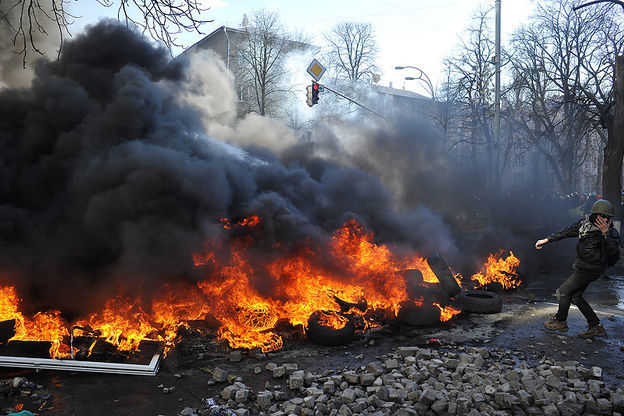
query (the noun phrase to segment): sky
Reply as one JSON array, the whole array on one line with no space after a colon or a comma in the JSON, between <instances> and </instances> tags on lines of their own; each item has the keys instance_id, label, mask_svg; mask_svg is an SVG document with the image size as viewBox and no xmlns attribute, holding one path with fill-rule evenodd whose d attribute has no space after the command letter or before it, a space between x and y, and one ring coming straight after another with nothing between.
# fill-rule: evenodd
<instances>
[{"instance_id":1,"label":"sky","mask_svg":"<svg viewBox=\"0 0 624 416\"><path fill-rule=\"evenodd\" d=\"M393 68L398 65L419 67L428 75L436 88L443 77L443 61L457 50L461 38L477 11L495 7L495 0L316 0L305 1L296 0L201 0L211 8L205 14L205 18L214 21L203 26L204 35L195 33L185 35L179 39L188 47L220 26L240 27L244 13L251 15L255 10L264 9L277 12L287 29L304 33L316 45L322 44L322 34L330 31L334 25L346 21L371 23L374 27L379 50L378 63L381 74L380 85L403 88L427 95L427 88L419 81L405 81L404 76L416 76L418 72L411 70L398 71ZM502 10L502 44L509 40L512 31L527 21L539 0L501 0ZM79 33L88 24L94 23L103 16L116 17L116 8L103 8L94 0L75 2L71 13L79 17L72 26L73 34ZM179 54L182 49L173 49L173 55ZM307 67L306 62L301 68L304 73ZM494 28L494 15L492 11L492 28Z\"/></svg>"}]
</instances>

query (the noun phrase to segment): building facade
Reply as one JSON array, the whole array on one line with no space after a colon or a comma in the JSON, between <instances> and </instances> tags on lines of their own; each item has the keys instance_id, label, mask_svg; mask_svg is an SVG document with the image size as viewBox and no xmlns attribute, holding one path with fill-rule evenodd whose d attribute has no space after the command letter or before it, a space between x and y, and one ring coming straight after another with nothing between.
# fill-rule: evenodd
<instances>
[{"instance_id":1,"label":"building facade","mask_svg":"<svg viewBox=\"0 0 624 416\"><path fill-rule=\"evenodd\" d=\"M271 34L267 37L252 28L233 28L225 26L221 26L190 47L181 54L183 55L203 50L212 50L223 60L227 68L233 75L235 79L235 86L239 102L239 113L243 114L253 111L258 111L259 105L264 113L264 108L260 103L261 99L266 100L268 94L273 93L270 102L273 106L279 103L279 97L273 92L279 89L288 89L288 79L286 71L282 64L287 55L294 51L314 50L312 45L302 42L290 40ZM250 55L258 52L272 54L276 59L275 64L265 71L265 76L258 77L256 70L262 74L263 68L253 68L249 61ZM271 43L264 43L266 38L269 38ZM267 82L266 86L261 84ZM279 84L280 88L275 87Z\"/></svg>"}]
</instances>

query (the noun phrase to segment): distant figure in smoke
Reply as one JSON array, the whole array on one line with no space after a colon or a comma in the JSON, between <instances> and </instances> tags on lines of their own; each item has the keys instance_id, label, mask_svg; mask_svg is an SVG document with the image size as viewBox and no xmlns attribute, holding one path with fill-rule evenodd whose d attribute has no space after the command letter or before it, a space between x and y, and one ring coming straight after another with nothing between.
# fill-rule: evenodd
<instances>
[{"instance_id":1,"label":"distant figure in smoke","mask_svg":"<svg viewBox=\"0 0 624 416\"><path fill-rule=\"evenodd\" d=\"M588 330L578 335L584 338L591 338L595 336L607 336L606 332L592 308L583 297L583 293L590 283L599 278L608 267L613 265L619 260L619 235L613 226L612 219L615 213L613 206L608 200L599 199L592 205L591 214L565 229L536 242L535 247L539 250L547 243L567 238L578 236L579 240L576 247L576 258L574 264L574 272L558 289L559 306L558 311L550 320L544 323L545 328L552 330L566 331L568 327L566 322L570 305L573 303L577 306L588 322Z\"/></svg>"}]
</instances>

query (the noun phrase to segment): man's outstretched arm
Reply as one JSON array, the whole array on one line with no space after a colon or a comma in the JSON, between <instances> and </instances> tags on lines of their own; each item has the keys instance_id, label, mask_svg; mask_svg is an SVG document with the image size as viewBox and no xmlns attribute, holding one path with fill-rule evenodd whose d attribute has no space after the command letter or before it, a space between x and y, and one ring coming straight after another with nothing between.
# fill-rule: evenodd
<instances>
[{"instance_id":1,"label":"man's outstretched arm","mask_svg":"<svg viewBox=\"0 0 624 416\"><path fill-rule=\"evenodd\" d=\"M557 241L565 238L569 238L578 236L579 229L581 224L582 220L580 220L575 223L556 233L554 233L543 239L538 240L535 245L536 249L541 249L546 244L550 242Z\"/></svg>"}]
</instances>

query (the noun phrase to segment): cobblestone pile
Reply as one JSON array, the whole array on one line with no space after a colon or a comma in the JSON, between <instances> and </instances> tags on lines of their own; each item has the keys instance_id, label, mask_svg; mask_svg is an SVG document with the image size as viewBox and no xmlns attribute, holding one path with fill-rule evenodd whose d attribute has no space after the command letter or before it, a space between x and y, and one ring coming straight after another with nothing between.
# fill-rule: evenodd
<instances>
[{"instance_id":1,"label":"cobblestone pile","mask_svg":"<svg viewBox=\"0 0 624 416\"><path fill-rule=\"evenodd\" d=\"M508 351L461 347L451 350L444 350L416 347L400 347L392 352L355 369L329 370L321 374L312 373L294 363L279 365L270 361L254 373L269 372L271 379L262 391L254 391L243 383L241 379L229 379L220 368L214 371L214 381L228 384L210 408L198 409L187 408L182 411L187 416L199 415L280 416L300 415L311 416L323 415L336 416L365 415L380 416L392 415L403 416L422 415L431 416L452 415L465 416L543 415L547 416L608 415L619 416L624 413L624 387L614 390L608 388L602 380L602 369L598 367L587 368L576 361L556 362L545 358L531 366Z\"/></svg>"}]
</instances>

